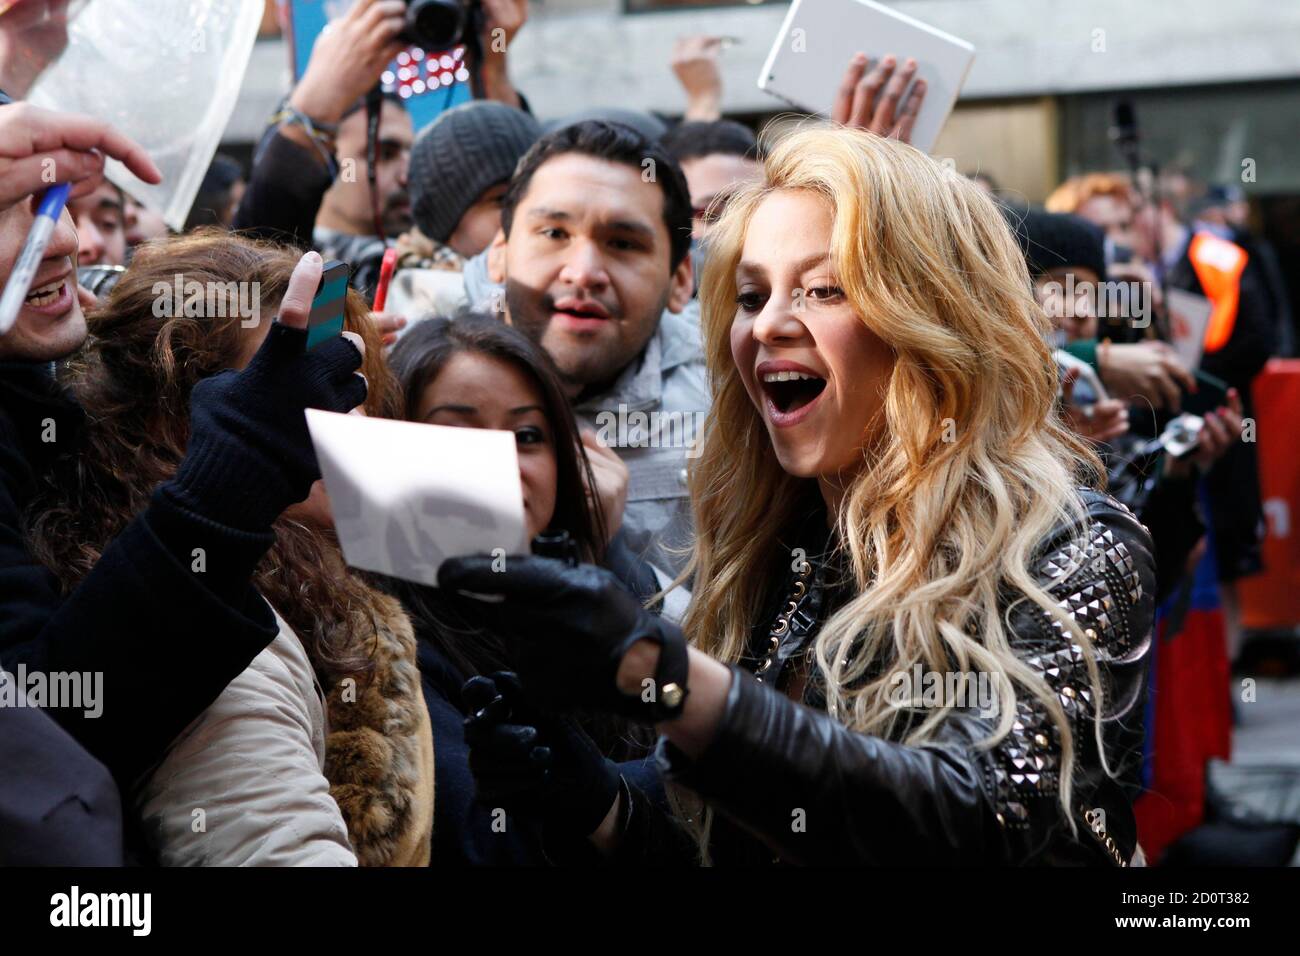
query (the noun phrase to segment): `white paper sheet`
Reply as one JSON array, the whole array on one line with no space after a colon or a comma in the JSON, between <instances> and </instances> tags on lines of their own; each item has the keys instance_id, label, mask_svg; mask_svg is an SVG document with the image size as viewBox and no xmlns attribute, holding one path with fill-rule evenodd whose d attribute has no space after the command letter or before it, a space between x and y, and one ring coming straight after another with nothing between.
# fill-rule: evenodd
<instances>
[{"instance_id":1,"label":"white paper sheet","mask_svg":"<svg viewBox=\"0 0 1300 956\"><path fill-rule=\"evenodd\" d=\"M503 550L506 555L526 551L526 534L515 437L513 432L452 427L376 419L308 409L307 421L330 500L336 529L346 561L351 566L425 584L435 585L437 570L445 558Z\"/></svg>"},{"instance_id":2,"label":"white paper sheet","mask_svg":"<svg viewBox=\"0 0 1300 956\"><path fill-rule=\"evenodd\" d=\"M1171 289L1166 292L1166 301L1170 318L1170 330L1171 344L1188 369L1198 369L1201 360L1206 329L1213 311L1213 306L1209 299L1203 296L1177 289Z\"/></svg>"}]
</instances>

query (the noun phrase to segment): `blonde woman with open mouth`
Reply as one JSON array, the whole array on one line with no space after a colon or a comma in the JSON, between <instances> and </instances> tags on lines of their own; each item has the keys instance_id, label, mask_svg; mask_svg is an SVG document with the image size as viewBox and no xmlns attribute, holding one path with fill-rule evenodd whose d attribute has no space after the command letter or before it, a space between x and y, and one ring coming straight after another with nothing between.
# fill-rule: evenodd
<instances>
[{"instance_id":1,"label":"blonde woman with open mouth","mask_svg":"<svg viewBox=\"0 0 1300 956\"><path fill-rule=\"evenodd\" d=\"M909 146L859 130L814 125L790 134L767 151L763 179L733 194L714 230L701 288L702 326L714 401L691 486L697 536L692 562L693 598L681 631L640 607L607 572L539 557L459 559L444 566L440 582L511 634L515 662L530 693L548 705L607 709L658 727L660 763L684 806L706 857L718 863L1127 865L1140 857L1131 807L1153 616L1154 570L1149 535L1127 510L1097 490L1097 461L1060 422L1047 319L1035 304L1024 260L994 202L976 186ZM504 594L501 603L473 602L472 594Z\"/></svg>"}]
</instances>

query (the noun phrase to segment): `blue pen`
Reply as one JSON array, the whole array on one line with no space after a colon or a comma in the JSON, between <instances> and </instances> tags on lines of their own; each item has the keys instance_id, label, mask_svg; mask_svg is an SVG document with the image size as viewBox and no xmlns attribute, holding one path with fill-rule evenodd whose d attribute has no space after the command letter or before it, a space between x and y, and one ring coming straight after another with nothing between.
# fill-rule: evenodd
<instances>
[{"instance_id":1,"label":"blue pen","mask_svg":"<svg viewBox=\"0 0 1300 956\"><path fill-rule=\"evenodd\" d=\"M61 183L50 187L42 196L34 222L0 299L0 335L6 334L15 323L43 257L50 238L67 201L71 184Z\"/></svg>"}]
</instances>

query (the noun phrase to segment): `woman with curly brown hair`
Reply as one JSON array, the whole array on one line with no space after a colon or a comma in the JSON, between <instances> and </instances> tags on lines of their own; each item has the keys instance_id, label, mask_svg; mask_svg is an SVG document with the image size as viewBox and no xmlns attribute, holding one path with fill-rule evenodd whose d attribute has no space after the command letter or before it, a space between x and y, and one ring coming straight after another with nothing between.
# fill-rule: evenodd
<instances>
[{"instance_id":1,"label":"woman with curly brown hair","mask_svg":"<svg viewBox=\"0 0 1300 956\"><path fill-rule=\"evenodd\" d=\"M307 500L286 510L274 523L276 542L257 569L254 585L276 612L279 635L174 742L160 763L135 783L133 797L151 848L168 865L421 865L428 859L432 811L432 751L409 621L399 604L347 569L331 526L327 497L318 481ZM130 268L89 322L92 342L65 370L66 385L89 412L82 453L53 472L30 512L28 534L33 550L70 590L88 573L103 549L184 459L190 431L190 394L204 380L248 365L267 337L276 309L309 261L286 249L210 231L142 246ZM391 415L398 396L382 361L379 337L359 296L348 293L344 335L365 342L366 412ZM196 548L194 570L222 574Z\"/></svg>"}]
</instances>

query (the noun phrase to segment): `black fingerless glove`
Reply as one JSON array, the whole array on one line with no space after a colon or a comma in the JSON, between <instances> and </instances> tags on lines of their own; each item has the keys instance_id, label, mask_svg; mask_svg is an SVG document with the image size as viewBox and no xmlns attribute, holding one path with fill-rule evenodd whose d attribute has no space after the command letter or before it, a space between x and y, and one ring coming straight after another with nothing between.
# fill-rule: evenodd
<instances>
[{"instance_id":1,"label":"black fingerless glove","mask_svg":"<svg viewBox=\"0 0 1300 956\"><path fill-rule=\"evenodd\" d=\"M499 672L487 677L475 676L462 688L462 704L470 715L465 722L465 738L470 747L470 769L476 781L478 802L490 807L500 807L521 818L535 820L551 835L589 836L601 825L623 786L616 765L601 754L589 736L571 720L543 715L526 704L518 676L509 672Z\"/></svg>"},{"instance_id":2,"label":"black fingerless glove","mask_svg":"<svg viewBox=\"0 0 1300 956\"><path fill-rule=\"evenodd\" d=\"M354 373L361 365L360 351L341 335L307 351L307 331L285 326L276 321L249 365L241 371L226 370L198 383L192 391L190 437L186 455L173 479L161 489L186 509L224 526L253 531L265 531L288 506L305 499L320 473L304 415L306 407L344 413L364 402L366 382Z\"/></svg>"},{"instance_id":3,"label":"black fingerless glove","mask_svg":"<svg viewBox=\"0 0 1300 956\"><path fill-rule=\"evenodd\" d=\"M439 569L438 582L467 619L491 630L505 643L531 697L550 707L585 707L616 713L638 722L653 723L678 717L687 697L688 656L684 635L674 624L646 610L613 573L586 563L574 566L552 558L523 555L506 557L504 568L489 556L448 559ZM627 650L643 638L660 646L656 675L635 696L621 693L615 678ZM457 592L505 597L500 603L477 600Z\"/></svg>"}]
</instances>

